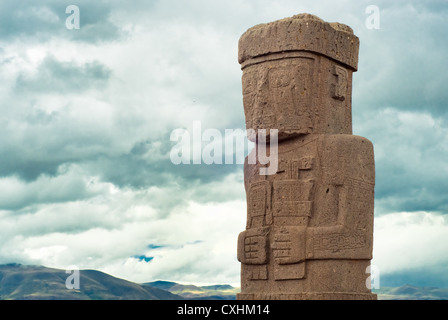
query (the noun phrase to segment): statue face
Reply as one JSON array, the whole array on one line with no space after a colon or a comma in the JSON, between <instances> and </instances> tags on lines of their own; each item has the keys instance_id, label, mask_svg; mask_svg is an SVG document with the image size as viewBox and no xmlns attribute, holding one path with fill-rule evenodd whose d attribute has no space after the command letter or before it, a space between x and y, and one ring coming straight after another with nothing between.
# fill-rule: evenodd
<instances>
[{"instance_id":1,"label":"statue face","mask_svg":"<svg viewBox=\"0 0 448 320\"><path fill-rule=\"evenodd\" d=\"M271 60L256 61L243 67L243 100L246 119L246 128L255 130L266 129L269 135L269 129L278 129L280 139L288 138L292 136L305 135L313 133L325 133L330 134L351 133L351 74L342 66L323 56L305 52L292 54L284 53L267 57ZM249 136L250 140L255 141L254 136Z\"/></svg>"},{"instance_id":2,"label":"statue face","mask_svg":"<svg viewBox=\"0 0 448 320\"><path fill-rule=\"evenodd\" d=\"M243 99L246 118L246 123L247 129L278 129L280 134L287 135L312 133L313 127L310 112L312 110L311 105L312 82L314 59L306 57L301 57L297 58L268 61L250 66L245 69L243 75Z\"/></svg>"}]
</instances>

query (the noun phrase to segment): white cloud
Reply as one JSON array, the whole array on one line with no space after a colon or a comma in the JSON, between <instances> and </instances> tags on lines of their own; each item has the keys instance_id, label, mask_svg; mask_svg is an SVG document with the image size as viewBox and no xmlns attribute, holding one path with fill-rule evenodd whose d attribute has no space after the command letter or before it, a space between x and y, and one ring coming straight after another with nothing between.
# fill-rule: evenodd
<instances>
[{"instance_id":1,"label":"white cloud","mask_svg":"<svg viewBox=\"0 0 448 320\"><path fill-rule=\"evenodd\" d=\"M90 177L83 172L79 167L73 166L64 170L60 170L59 175L54 177L42 176L35 181L28 183L21 180L15 177L0 178L0 188L2 191L0 195L0 208L14 210L26 208L28 206L40 204L51 204L69 202L91 198L103 193L107 190L108 186L105 184L98 183L98 179L94 177Z\"/></svg>"},{"instance_id":2,"label":"white cloud","mask_svg":"<svg viewBox=\"0 0 448 320\"><path fill-rule=\"evenodd\" d=\"M446 243L448 243L448 222L447 217L429 212L400 212L398 213L393 213L380 217L375 220L375 232L374 255L373 264L379 267L381 274L387 274L425 268L430 269L445 265L448 261L448 253L446 249Z\"/></svg>"},{"instance_id":3,"label":"white cloud","mask_svg":"<svg viewBox=\"0 0 448 320\"><path fill-rule=\"evenodd\" d=\"M230 283L238 286L240 266L236 259L236 242L239 232L244 230L246 214L245 213L246 205L244 201L232 201L220 204L214 203L201 204L190 202L188 207L172 214L169 219L155 221L148 223L146 231L154 243L163 247L154 249L150 248L140 254L155 258L149 263L131 258L114 264L106 267L111 273L133 278L136 282L152 281L161 279L175 281L183 283L209 284L216 283Z\"/></svg>"},{"instance_id":4,"label":"white cloud","mask_svg":"<svg viewBox=\"0 0 448 320\"><path fill-rule=\"evenodd\" d=\"M245 199L237 196L237 200L214 202L205 200L213 197L204 194L204 202L194 202L195 193L208 192L206 187L195 190L182 190L171 187L161 189L156 187L145 190L119 189L108 183L102 183L93 177L88 181L83 181L84 175L79 175L86 188L94 192L85 199L56 203L54 199L47 204L33 204L19 212L7 211L0 212L2 223L0 227L1 242L0 251L0 261L7 262L13 261L28 264L39 264L64 269L71 265L75 265L82 269L98 269L120 277L139 282L144 282L160 279L169 279L181 282L202 283L208 284L217 282L237 284L239 275L239 264L236 260L236 239L245 226L246 208ZM22 188L25 194L39 193L57 196L49 189L60 187L62 180L80 172L74 169L63 175L53 178L49 184L42 178L31 184L25 184L16 180L17 188ZM235 187L241 184L240 175L231 175L226 179L209 187L217 195L239 190ZM153 208L152 203L172 201L169 196L176 193L184 197L184 204L173 209L168 216L163 210ZM142 255L155 258L149 262L139 261L133 257ZM41 183L45 189L38 189ZM155 249L151 245L162 248Z\"/></svg>"}]
</instances>

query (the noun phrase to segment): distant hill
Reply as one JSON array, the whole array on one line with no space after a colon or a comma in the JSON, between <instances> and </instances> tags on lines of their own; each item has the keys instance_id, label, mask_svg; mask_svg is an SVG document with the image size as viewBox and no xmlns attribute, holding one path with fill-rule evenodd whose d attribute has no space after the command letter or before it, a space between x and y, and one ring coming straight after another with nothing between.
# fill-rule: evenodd
<instances>
[{"instance_id":1,"label":"distant hill","mask_svg":"<svg viewBox=\"0 0 448 320\"><path fill-rule=\"evenodd\" d=\"M93 270L84 270L80 271L80 290L70 290L66 288L66 280L70 275L65 272L65 270L54 269L38 266L25 266L14 264L0 266L0 300L179 300L183 298L162 289L138 284L114 277L105 273Z\"/></svg>"},{"instance_id":2,"label":"distant hill","mask_svg":"<svg viewBox=\"0 0 448 320\"><path fill-rule=\"evenodd\" d=\"M379 300L448 300L448 288L424 287L419 287L413 286L408 284L401 287L385 287L375 291L378 296Z\"/></svg>"},{"instance_id":3,"label":"distant hill","mask_svg":"<svg viewBox=\"0 0 448 320\"><path fill-rule=\"evenodd\" d=\"M163 281L156 281L154 282L144 283L143 286L148 286L158 288L165 290L189 300L236 300L236 295L240 290L229 285L216 285L206 286L184 285L173 282Z\"/></svg>"}]
</instances>

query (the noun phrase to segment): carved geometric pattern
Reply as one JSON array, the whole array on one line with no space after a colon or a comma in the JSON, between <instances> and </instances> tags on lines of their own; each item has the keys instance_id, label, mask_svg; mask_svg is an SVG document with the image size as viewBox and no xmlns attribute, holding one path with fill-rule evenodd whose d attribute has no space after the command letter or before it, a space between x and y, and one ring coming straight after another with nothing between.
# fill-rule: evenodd
<instances>
[{"instance_id":1,"label":"carved geometric pattern","mask_svg":"<svg viewBox=\"0 0 448 320\"><path fill-rule=\"evenodd\" d=\"M366 236L362 234L355 234L337 233L332 234L314 235L314 250L317 251L326 250L330 250L336 252L343 250L347 250L366 247Z\"/></svg>"},{"instance_id":2,"label":"carved geometric pattern","mask_svg":"<svg viewBox=\"0 0 448 320\"><path fill-rule=\"evenodd\" d=\"M348 83L348 73L346 69L340 66L336 65L335 64L334 74L337 78L337 82L334 86L333 98L337 100L344 101L345 101L347 93Z\"/></svg>"},{"instance_id":3,"label":"carved geometric pattern","mask_svg":"<svg viewBox=\"0 0 448 320\"><path fill-rule=\"evenodd\" d=\"M252 184L249 191L248 204L248 215L249 213L248 226L249 228L260 227L271 224L271 221L266 221L271 217L266 217L266 212L270 210L271 195L271 191L270 182L266 181L256 183Z\"/></svg>"}]
</instances>

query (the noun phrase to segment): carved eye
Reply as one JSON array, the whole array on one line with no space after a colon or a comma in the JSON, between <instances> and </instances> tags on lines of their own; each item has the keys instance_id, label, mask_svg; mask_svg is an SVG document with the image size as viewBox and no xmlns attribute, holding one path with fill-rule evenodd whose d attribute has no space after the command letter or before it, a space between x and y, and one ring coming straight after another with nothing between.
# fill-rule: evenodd
<instances>
[{"instance_id":1,"label":"carved eye","mask_svg":"<svg viewBox=\"0 0 448 320\"><path fill-rule=\"evenodd\" d=\"M277 69L272 69L269 74L269 81L270 85L272 88L285 87L289 85L291 80L290 70L286 68L275 68Z\"/></svg>"}]
</instances>

